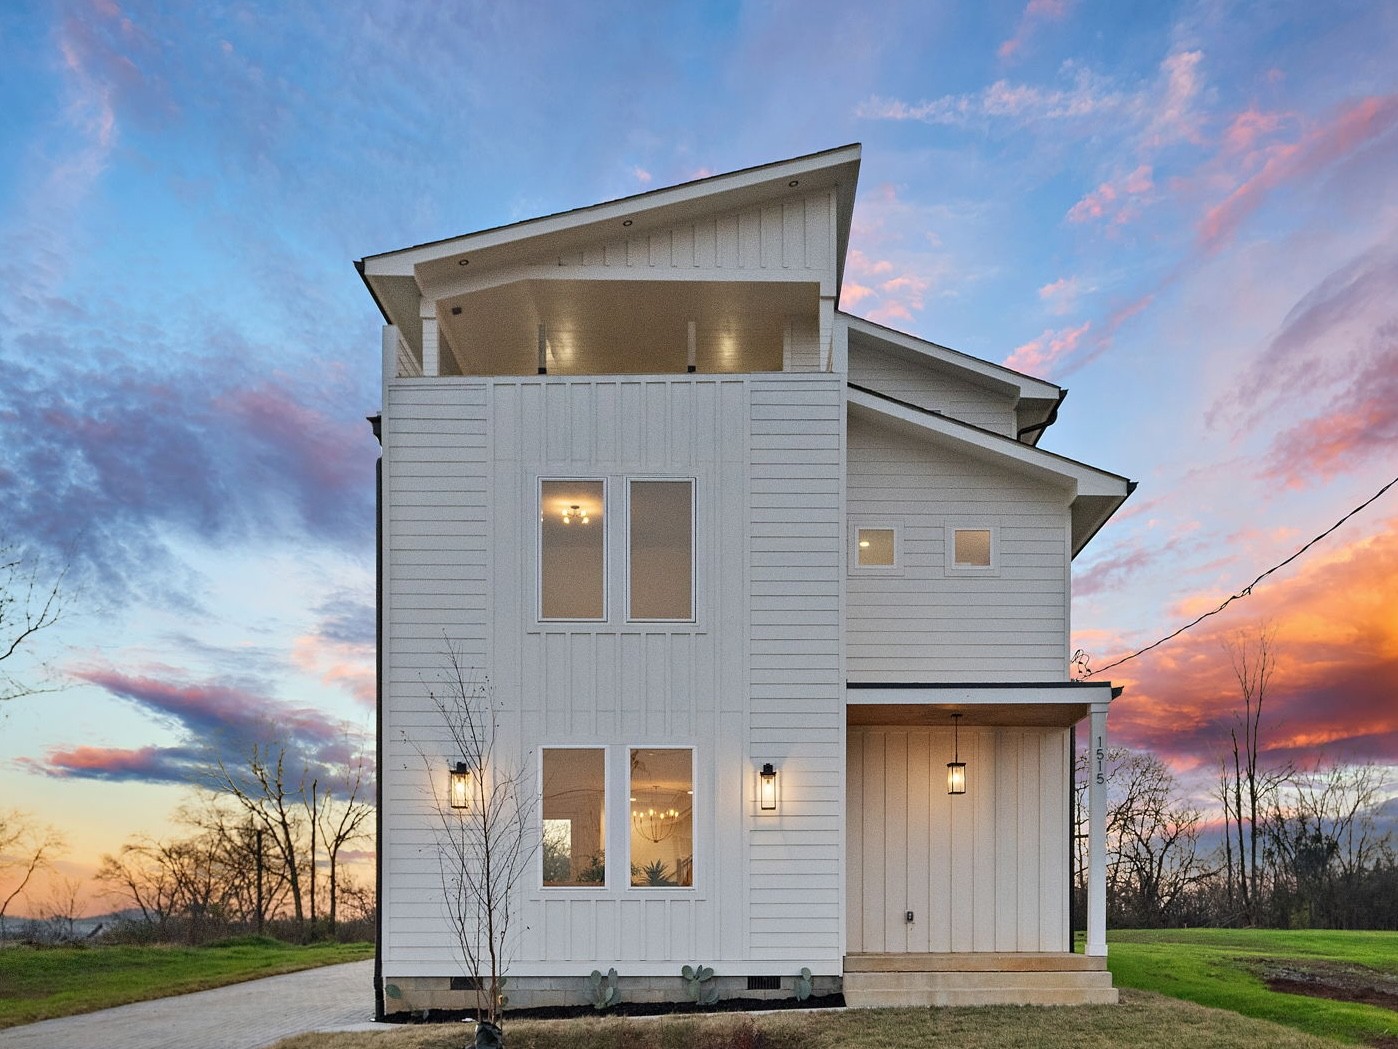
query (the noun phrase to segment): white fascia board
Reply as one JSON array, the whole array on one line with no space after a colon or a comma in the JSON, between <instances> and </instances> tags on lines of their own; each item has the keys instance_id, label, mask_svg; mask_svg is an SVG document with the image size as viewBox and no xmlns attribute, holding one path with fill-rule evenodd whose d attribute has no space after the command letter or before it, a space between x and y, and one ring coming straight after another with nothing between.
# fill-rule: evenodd
<instances>
[{"instance_id":1,"label":"white fascia board","mask_svg":"<svg viewBox=\"0 0 1398 1049\"><path fill-rule=\"evenodd\" d=\"M1066 705L1111 703L1113 686L1106 681L1051 683L1021 687L964 685L940 685L885 687L846 687L846 701L848 706L885 705L1030 705L1061 704Z\"/></svg>"},{"instance_id":2,"label":"white fascia board","mask_svg":"<svg viewBox=\"0 0 1398 1049\"><path fill-rule=\"evenodd\" d=\"M367 257L362 262L366 276L414 276L420 266L468 255L473 263L484 261L480 256L521 250L521 242L531 242L522 250L532 255L597 240L631 236L653 227L676 223L703 213L741 209L795 191L803 195L820 188L839 187L841 247L846 243L862 147L855 144L823 152L716 176L496 228ZM799 180L799 187L789 187L791 180ZM623 228L621 222L631 220L631 226ZM547 238L555 244L539 243Z\"/></svg>"},{"instance_id":3,"label":"white fascia board","mask_svg":"<svg viewBox=\"0 0 1398 1049\"><path fill-rule=\"evenodd\" d=\"M1018 466L1031 474L1071 485L1074 497L1098 496L1126 498L1133 486L1128 479L951 418L847 387L847 403L852 407L923 431L930 437L957 444L968 450Z\"/></svg>"},{"instance_id":4,"label":"white fascia board","mask_svg":"<svg viewBox=\"0 0 1398 1049\"><path fill-rule=\"evenodd\" d=\"M837 315L845 320L850 330L882 343L891 349L904 351L904 355L931 360L960 371L971 378L1000 391L1014 395L1021 399L1056 401L1062 397L1063 389L1052 383L876 323L841 311Z\"/></svg>"}]
</instances>

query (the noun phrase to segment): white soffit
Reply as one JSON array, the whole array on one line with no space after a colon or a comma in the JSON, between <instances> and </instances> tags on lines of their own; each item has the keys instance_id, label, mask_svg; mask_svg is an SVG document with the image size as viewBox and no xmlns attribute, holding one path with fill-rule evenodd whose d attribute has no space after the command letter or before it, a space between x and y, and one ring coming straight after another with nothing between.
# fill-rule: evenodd
<instances>
[{"instance_id":1,"label":"white soffit","mask_svg":"<svg viewBox=\"0 0 1398 1049\"><path fill-rule=\"evenodd\" d=\"M693 181L616 200L460 236L366 257L359 265L372 287L378 277L415 276L420 283L432 281L439 271L452 274L464 258L472 267L530 261L545 253L562 252L695 219L703 215L736 210L833 187L837 190L837 269L842 276L862 147L853 144L813 154Z\"/></svg>"}]
</instances>

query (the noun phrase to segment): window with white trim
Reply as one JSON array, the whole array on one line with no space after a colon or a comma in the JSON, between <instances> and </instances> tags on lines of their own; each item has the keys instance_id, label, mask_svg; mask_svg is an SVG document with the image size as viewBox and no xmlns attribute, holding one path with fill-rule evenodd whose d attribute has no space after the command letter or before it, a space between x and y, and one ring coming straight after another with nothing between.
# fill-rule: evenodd
<instances>
[{"instance_id":1,"label":"window with white trim","mask_svg":"<svg viewBox=\"0 0 1398 1049\"><path fill-rule=\"evenodd\" d=\"M540 479L538 505L539 517L538 570L539 620L606 620L606 486L604 480Z\"/></svg>"},{"instance_id":2,"label":"window with white trim","mask_svg":"<svg viewBox=\"0 0 1398 1049\"><path fill-rule=\"evenodd\" d=\"M694 479L629 479L627 544L627 571L628 619L634 621L672 621L685 622L694 620Z\"/></svg>"},{"instance_id":3,"label":"window with white trim","mask_svg":"<svg viewBox=\"0 0 1398 1049\"><path fill-rule=\"evenodd\" d=\"M999 569L997 529L993 526L948 526L946 530L946 569L950 574L995 574Z\"/></svg>"},{"instance_id":4,"label":"window with white trim","mask_svg":"<svg viewBox=\"0 0 1398 1049\"><path fill-rule=\"evenodd\" d=\"M606 824L605 819L605 748L568 748L546 747L541 750L542 796L542 883L544 887L601 887L605 885Z\"/></svg>"},{"instance_id":5,"label":"window with white trim","mask_svg":"<svg viewBox=\"0 0 1398 1049\"><path fill-rule=\"evenodd\" d=\"M893 568L897 566L897 530L891 527L857 527L855 533L854 566L861 569Z\"/></svg>"},{"instance_id":6,"label":"window with white trim","mask_svg":"<svg viewBox=\"0 0 1398 1049\"><path fill-rule=\"evenodd\" d=\"M629 802L631 823L629 865L631 886L657 888L693 887L694 881L694 751L686 748L631 748L629 756Z\"/></svg>"}]
</instances>

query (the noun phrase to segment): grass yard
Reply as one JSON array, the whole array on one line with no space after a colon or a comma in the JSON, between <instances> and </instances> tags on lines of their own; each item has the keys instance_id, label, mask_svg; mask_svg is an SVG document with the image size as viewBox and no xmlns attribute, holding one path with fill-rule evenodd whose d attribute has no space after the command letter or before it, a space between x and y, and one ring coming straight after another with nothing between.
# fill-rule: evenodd
<instances>
[{"instance_id":1,"label":"grass yard","mask_svg":"<svg viewBox=\"0 0 1398 1049\"><path fill-rule=\"evenodd\" d=\"M1274 1024L1144 992L1127 991L1120 1006L1060 1008L891 1009L769 1014L752 1017L732 1013L701 1018L595 1018L507 1023L505 1032L508 1049L847 1049L915 1049L935 1045L953 1045L961 1049L1116 1049L1125 1045L1145 1049L1235 1049L1252 1046L1274 1049L1334 1049L1335 1043ZM470 1028L459 1024L407 1027L385 1032L301 1035L281 1042L276 1049L460 1049Z\"/></svg>"},{"instance_id":2,"label":"grass yard","mask_svg":"<svg viewBox=\"0 0 1398 1049\"><path fill-rule=\"evenodd\" d=\"M190 948L159 946L34 947L21 945L0 947L0 1028L240 982L249 979L372 957L374 947L367 943L296 946L267 938L247 937L210 947Z\"/></svg>"},{"instance_id":3,"label":"grass yard","mask_svg":"<svg viewBox=\"0 0 1398 1049\"><path fill-rule=\"evenodd\" d=\"M1193 930L1126 930L1109 933L1109 964L1117 987L1144 989L1278 1023L1345 1042L1398 1044L1398 1010L1268 989L1265 978L1290 975L1342 986L1370 986L1398 992L1398 932L1361 932L1197 929Z\"/></svg>"}]
</instances>

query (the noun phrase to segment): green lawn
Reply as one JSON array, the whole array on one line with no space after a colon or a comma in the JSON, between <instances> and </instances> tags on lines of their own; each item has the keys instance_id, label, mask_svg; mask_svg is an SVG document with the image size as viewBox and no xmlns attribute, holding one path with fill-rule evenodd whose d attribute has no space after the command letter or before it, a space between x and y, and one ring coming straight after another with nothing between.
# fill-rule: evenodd
<instances>
[{"instance_id":1,"label":"green lawn","mask_svg":"<svg viewBox=\"0 0 1398 1049\"><path fill-rule=\"evenodd\" d=\"M1117 987L1144 989L1286 1025L1310 1033L1350 1042L1368 1042L1383 1037L1398 1038L1398 1012L1383 1008L1270 991L1258 972L1265 962L1327 963L1368 968L1398 976L1398 932L1365 932L1196 929L1151 931L1127 930L1110 932L1108 961Z\"/></svg>"},{"instance_id":2,"label":"green lawn","mask_svg":"<svg viewBox=\"0 0 1398 1049\"><path fill-rule=\"evenodd\" d=\"M196 948L152 946L53 947L7 946L0 948L0 1028L234 983L249 979L372 957L371 943L328 943L302 947L254 937L231 941L225 945Z\"/></svg>"}]
</instances>

